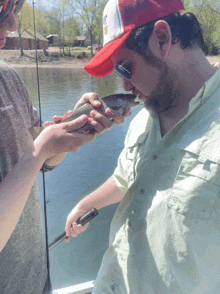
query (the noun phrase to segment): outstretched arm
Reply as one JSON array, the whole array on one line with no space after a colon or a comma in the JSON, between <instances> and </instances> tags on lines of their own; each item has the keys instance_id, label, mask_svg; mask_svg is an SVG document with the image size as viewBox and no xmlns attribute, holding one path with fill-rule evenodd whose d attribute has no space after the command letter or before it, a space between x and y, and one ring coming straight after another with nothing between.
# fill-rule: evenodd
<instances>
[{"instance_id":1,"label":"outstretched arm","mask_svg":"<svg viewBox=\"0 0 220 294\"><path fill-rule=\"evenodd\" d=\"M14 168L3 180L0 184L0 251L3 249L15 228L23 210L37 175L45 161L50 160L51 157L58 153L77 151L82 145L90 142L95 139L95 135L89 134L79 134L74 131L85 124L88 118L85 115L73 121L57 125L50 126L43 131L34 142L34 145L30 139L30 143L27 147L26 151Z\"/></svg>"},{"instance_id":2,"label":"outstretched arm","mask_svg":"<svg viewBox=\"0 0 220 294\"><path fill-rule=\"evenodd\" d=\"M100 209L109 205L117 203L121 201L124 195L118 188L113 177L110 177L107 181L96 190L88 195L79 202L73 209L70 213L67 218L66 226L65 230L68 237L71 235L74 237L78 235L87 229L88 224L84 225L77 225L76 221L85 214L92 208ZM69 241L69 238L66 238L67 242Z\"/></svg>"}]
</instances>

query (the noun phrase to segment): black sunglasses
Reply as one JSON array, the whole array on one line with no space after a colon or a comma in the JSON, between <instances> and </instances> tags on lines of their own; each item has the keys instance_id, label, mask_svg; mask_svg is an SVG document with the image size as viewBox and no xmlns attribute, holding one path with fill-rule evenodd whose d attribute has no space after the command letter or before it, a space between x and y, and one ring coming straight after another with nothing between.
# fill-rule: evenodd
<instances>
[{"instance_id":1,"label":"black sunglasses","mask_svg":"<svg viewBox=\"0 0 220 294\"><path fill-rule=\"evenodd\" d=\"M132 74L131 73L130 71L123 66L130 58L136 51L136 50L146 38L150 36L151 32L150 27L149 28L149 33L147 33L134 49L132 53L130 55L123 63L119 65L115 65L114 67L114 71L122 78L129 79L127 80L131 79ZM150 26L152 27L155 25L153 24Z\"/></svg>"},{"instance_id":2,"label":"black sunglasses","mask_svg":"<svg viewBox=\"0 0 220 294\"><path fill-rule=\"evenodd\" d=\"M124 67L122 66L124 65L116 65L115 67L114 65L114 70L121 78L130 79L131 77L131 72Z\"/></svg>"},{"instance_id":3,"label":"black sunglasses","mask_svg":"<svg viewBox=\"0 0 220 294\"><path fill-rule=\"evenodd\" d=\"M12 11L14 12L15 16L17 16L21 9L25 1L26 0L6 0L4 1L0 1L0 23L1 23L7 18L8 14Z\"/></svg>"}]
</instances>

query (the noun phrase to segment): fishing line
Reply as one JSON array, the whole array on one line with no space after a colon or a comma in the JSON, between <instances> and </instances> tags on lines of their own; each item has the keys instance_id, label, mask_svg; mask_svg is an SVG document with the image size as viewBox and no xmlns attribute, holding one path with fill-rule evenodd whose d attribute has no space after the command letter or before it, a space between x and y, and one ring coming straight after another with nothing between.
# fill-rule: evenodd
<instances>
[{"instance_id":1,"label":"fishing line","mask_svg":"<svg viewBox=\"0 0 220 294\"><path fill-rule=\"evenodd\" d=\"M44 168L42 168L42 172L43 188L43 197L44 213L45 231L46 249L47 259L48 281L48 290L50 287L50 267L49 256L48 237L48 226L47 217L46 190L46 185ZM38 96L39 106L40 128L42 125L42 118L41 105L40 88L40 84L39 73L38 62L37 43L36 30L35 21L35 17L34 0L32 1L33 5L33 21L34 29L35 47L36 63L37 83Z\"/></svg>"}]
</instances>

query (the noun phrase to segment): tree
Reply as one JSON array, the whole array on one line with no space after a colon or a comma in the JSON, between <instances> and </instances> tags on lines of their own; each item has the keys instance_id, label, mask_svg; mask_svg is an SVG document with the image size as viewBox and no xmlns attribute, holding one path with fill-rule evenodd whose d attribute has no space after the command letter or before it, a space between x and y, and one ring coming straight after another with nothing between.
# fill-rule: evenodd
<instances>
[{"instance_id":1,"label":"tree","mask_svg":"<svg viewBox=\"0 0 220 294\"><path fill-rule=\"evenodd\" d=\"M20 44L21 56L23 56L24 55L21 36L23 32L25 29L29 29L34 30L33 17L33 7L30 3L26 2L22 8L21 12L19 13L18 20L18 31ZM35 14L36 31L46 37L48 34L47 16L48 12L46 11L47 10L38 4L38 8L35 8L34 12Z\"/></svg>"},{"instance_id":2,"label":"tree","mask_svg":"<svg viewBox=\"0 0 220 294\"><path fill-rule=\"evenodd\" d=\"M50 32L49 33L49 28L47 20L48 20L48 13L46 9L42 6L38 4L38 6L35 10L35 16L36 28L37 32L44 36L44 37L48 36Z\"/></svg>"},{"instance_id":3,"label":"tree","mask_svg":"<svg viewBox=\"0 0 220 294\"><path fill-rule=\"evenodd\" d=\"M98 23L98 17L102 8L102 4L104 0L69 0L69 6L71 11L73 15L78 15L81 19L87 30L90 37L91 51L91 56L93 56L93 49L92 45L94 40L94 34L95 24Z\"/></svg>"},{"instance_id":4,"label":"tree","mask_svg":"<svg viewBox=\"0 0 220 294\"><path fill-rule=\"evenodd\" d=\"M201 10L201 11L199 15L199 19L202 24L203 24L204 38L205 46L204 50L206 54L217 54L217 40L219 37L220 19L220 15L215 12L211 7L207 6Z\"/></svg>"},{"instance_id":5,"label":"tree","mask_svg":"<svg viewBox=\"0 0 220 294\"><path fill-rule=\"evenodd\" d=\"M58 34L59 38L59 43L60 51L61 53L62 42L61 37L62 39L61 32L62 34L63 20L63 16L61 10L57 8L53 7L50 12L49 12L47 16L49 28L50 34Z\"/></svg>"},{"instance_id":6,"label":"tree","mask_svg":"<svg viewBox=\"0 0 220 294\"><path fill-rule=\"evenodd\" d=\"M22 8L21 12L19 13L18 20L18 31L20 47L20 56L24 56L22 40L22 38L21 36L24 29L29 28L33 29L33 13L32 8L30 4L26 2Z\"/></svg>"},{"instance_id":7,"label":"tree","mask_svg":"<svg viewBox=\"0 0 220 294\"><path fill-rule=\"evenodd\" d=\"M106 4L108 0L103 0L100 5L100 8L94 21L94 35L96 39L99 44L103 44L103 34L102 19L103 11Z\"/></svg>"},{"instance_id":8,"label":"tree","mask_svg":"<svg viewBox=\"0 0 220 294\"><path fill-rule=\"evenodd\" d=\"M202 25L203 26L205 46L204 45L204 50L206 54L212 54L217 53L218 49L217 48L217 40L219 39L220 27L220 5L219 1L215 0L189 0L187 1L186 1L188 6L186 6L187 11L190 11L194 13Z\"/></svg>"},{"instance_id":9,"label":"tree","mask_svg":"<svg viewBox=\"0 0 220 294\"><path fill-rule=\"evenodd\" d=\"M33 30L34 26L33 25L33 10L32 5L27 2L25 2L19 15L18 19L21 26L21 30L23 31L23 30L28 28Z\"/></svg>"},{"instance_id":10,"label":"tree","mask_svg":"<svg viewBox=\"0 0 220 294\"><path fill-rule=\"evenodd\" d=\"M65 45L68 45L69 47L69 56L70 54L70 46L73 45L77 35L80 35L80 28L79 24L76 19L72 17L73 18L68 18L65 23L65 25L63 31L63 32L65 36Z\"/></svg>"},{"instance_id":11,"label":"tree","mask_svg":"<svg viewBox=\"0 0 220 294\"><path fill-rule=\"evenodd\" d=\"M66 42L67 39L69 41L68 42L73 39L78 32L79 30L79 25L77 25L76 20L77 19L73 19L73 17L68 18L69 13L67 13L68 11L67 6L69 3L65 0L60 0L57 6L52 8L50 12L48 13L47 18L48 21L50 34L57 34L59 35L60 45L60 53L62 47L63 51L63 55L65 53L64 50L64 46Z\"/></svg>"}]
</instances>

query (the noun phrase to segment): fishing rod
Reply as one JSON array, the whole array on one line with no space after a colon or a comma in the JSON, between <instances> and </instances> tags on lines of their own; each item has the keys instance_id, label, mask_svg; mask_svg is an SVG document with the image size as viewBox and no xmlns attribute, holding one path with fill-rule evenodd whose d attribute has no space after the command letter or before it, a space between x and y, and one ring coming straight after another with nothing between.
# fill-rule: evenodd
<instances>
[{"instance_id":1,"label":"fishing rod","mask_svg":"<svg viewBox=\"0 0 220 294\"><path fill-rule=\"evenodd\" d=\"M46 193L46 184L44 166L42 169L43 193L43 203L44 213L45 233L46 251L47 261L48 279L47 278L48 284L48 290L50 287L50 265L49 258L48 239L48 228L47 223L48 225L47 216L47 212ZM34 4L35 4L34 0L32 1L33 5L33 23L34 29L35 49L36 63L37 83L38 97L39 107L40 127L42 126L42 118L41 105L40 86L39 71L38 62L37 43L36 31L35 18L35 9Z\"/></svg>"},{"instance_id":2,"label":"fishing rod","mask_svg":"<svg viewBox=\"0 0 220 294\"><path fill-rule=\"evenodd\" d=\"M77 224L81 224L83 226L91 220L96 216L98 215L98 210L94 208L92 209L87 213L76 221ZM66 233L65 231L64 233L63 233L59 236L51 243L50 243L48 247L49 247L49 250L53 249L54 247L67 238Z\"/></svg>"},{"instance_id":3,"label":"fishing rod","mask_svg":"<svg viewBox=\"0 0 220 294\"><path fill-rule=\"evenodd\" d=\"M49 251L61 242L66 238L66 232L63 233L59 236L49 245L48 244L48 229L47 212L46 191L46 185L45 174L44 169L42 169L43 187L43 196L44 212L45 232L46 247L47 261L48 276L50 277L50 268L49 255ZM36 64L37 82L38 98L39 104L39 108L40 126L42 126L42 117L41 104L40 87L39 70L38 63L37 42L36 32L35 17L35 9L34 4L35 4L34 0L32 1L33 5L33 20L34 30L35 46ZM77 220L77 224L81 224L83 226L91 220L96 216L98 215L98 210L94 208L93 209L89 211L89 212L79 219Z\"/></svg>"}]
</instances>

